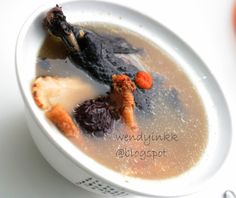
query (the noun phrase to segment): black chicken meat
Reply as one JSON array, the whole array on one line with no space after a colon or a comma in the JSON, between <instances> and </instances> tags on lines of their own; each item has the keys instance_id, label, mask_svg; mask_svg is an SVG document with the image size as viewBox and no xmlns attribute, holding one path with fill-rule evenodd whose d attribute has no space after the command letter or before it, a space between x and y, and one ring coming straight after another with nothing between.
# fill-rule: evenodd
<instances>
[{"instance_id":1,"label":"black chicken meat","mask_svg":"<svg viewBox=\"0 0 236 198\"><path fill-rule=\"evenodd\" d=\"M51 34L57 37L60 37L68 49L70 58L76 67L80 68L87 72L91 77L100 82L111 86L112 82L112 75L117 74L124 74L128 76L133 80L134 80L136 74L139 70L137 67L126 61L116 54L132 54L139 53L143 50L134 47L121 37L116 37L109 35L102 35L95 32L82 29L78 26L74 26L67 22L61 8L57 5L47 13L45 20L45 25ZM148 113L152 113L161 97L166 97L166 101L175 100L175 109L180 108L178 96L175 89L168 89L161 87L162 77L155 73L152 74L153 82L153 87L148 90L137 88L134 93L136 107L143 112Z\"/></svg>"}]
</instances>

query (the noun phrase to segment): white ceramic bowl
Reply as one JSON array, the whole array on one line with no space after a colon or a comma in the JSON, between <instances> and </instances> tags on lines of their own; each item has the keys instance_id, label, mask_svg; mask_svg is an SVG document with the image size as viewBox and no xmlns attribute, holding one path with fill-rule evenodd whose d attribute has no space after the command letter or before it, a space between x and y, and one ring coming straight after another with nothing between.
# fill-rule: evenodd
<instances>
[{"instance_id":1,"label":"white ceramic bowl","mask_svg":"<svg viewBox=\"0 0 236 198\"><path fill-rule=\"evenodd\" d=\"M207 114L209 125L209 141L205 152L202 158L198 164L190 170L180 176L171 179L163 180L146 180L124 176L103 166L92 159L78 149L54 127L46 120L44 114L36 105L31 94L31 83L35 76L35 66L37 53L45 37L46 33L42 26L42 20L49 9L55 6L54 4L49 4L40 8L33 13L25 23L21 31L17 42L16 53L16 70L18 81L23 99L24 99L27 122L33 138L39 150L46 159L57 171L74 184L96 193L109 195L122 196L130 194L136 194L150 196L158 196L165 197L183 195L197 191L215 174L222 164L227 154L230 145L231 133L231 126L230 117L226 103L221 91L215 80L201 59L181 40L166 28L155 21L137 12L119 5L98 1L70 1L60 4L68 19L71 23L89 21L98 22L106 22L120 25L140 33L149 38L159 46L164 51L175 60L188 75L197 89L203 101Z\"/></svg>"}]
</instances>

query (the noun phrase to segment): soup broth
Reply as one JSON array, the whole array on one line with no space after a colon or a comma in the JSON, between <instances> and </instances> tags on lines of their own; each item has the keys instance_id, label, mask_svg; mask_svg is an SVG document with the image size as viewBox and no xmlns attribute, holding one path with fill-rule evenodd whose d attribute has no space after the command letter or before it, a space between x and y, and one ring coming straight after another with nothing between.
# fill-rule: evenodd
<instances>
[{"instance_id":1,"label":"soup broth","mask_svg":"<svg viewBox=\"0 0 236 198\"><path fill-rule=\"evenodd\" d=\"M121 36L134 46L143 49L143 53L136 55L118 55L130 61L134 64L139 65L148 71L157 72L162 78L162 86L170 90L174 88L174 94L170 101L163 101L162 96L154 111L155 115L150 116L136 109L135 114L139 128L140 134L136 136L127 135L125 131L125 127L121 120L116 121L112 133L107 134L103 137L98 137L87 135L80 130L84 140L83 146L78 142L76 138L70 138L71 142L93 159L107 167L112 169L125 175L149 179L164 179L180 175L188 170L198 162L203 154L208 140L208 125L207 120L202 102L195 88L186 75L172 58L166 54L155 44L150 40L125 28L109 24L93 23L79 24L85 29L92 30L98 33L104 33L117 36ZM61 102L68 112L72 112L73 108L77 104L89 99L95 98L101 95L105 95L109 88L108 86L98 83L83 71L75 67L68 57L66 49L62 42L48 35L45 40L39 52L37 59L36 76L52 76L67 77L77 79L79 83L86 85L86 92L74 93ZM177 113L166 107L166 105L180 105ZM179 100L175 99L177 94Z\"/></svg>"}]
</instances>

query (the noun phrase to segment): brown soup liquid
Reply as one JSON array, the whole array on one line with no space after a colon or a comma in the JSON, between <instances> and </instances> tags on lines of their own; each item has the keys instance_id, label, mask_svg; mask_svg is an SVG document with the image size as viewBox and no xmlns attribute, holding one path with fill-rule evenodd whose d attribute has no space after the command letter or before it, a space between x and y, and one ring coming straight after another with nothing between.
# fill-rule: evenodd
<instances>
[{"instance_id":1,"label":"brown soup liquid","mask_svg":"<svg viewBox=\"0 0 236 198\"><path fill-rule=\"evenodd\" d=\"M83 134L85 143L83 147L74 139L70 139L75 145L89 156L101 164L125 175L148 179L164 179L180 175L195 165L200 159L206 147L208 140L208 125L206 116L202 102L195 88L186 75L177 64L151 41L132 31L109 24L93 23L79 24L86 29L93 30L98 33L104 33L123 37L134 46L140 48L144 48L144 53L137 57L131 56L132 62L136 62L140 64L150 71L157 72L164 77L164 86L169 87L173 87L177 90L183 109L183 116L178 116L165 108L165 101L161 101L155 116L148 116L137 111L136 116L139 128L142 133L140 136L135 136L136 140L130 136L126 136L125 127L121 121L116 122L112 133L99 138ZM89 87L86 93L79 93L67 98L62 103L70 113L76 104L88 99L95 98L100 95L104 95L108 91L108 87L93 80L84 72L73 65L67 56L67 52L63 43L51 36L47 36L39 52L37 63L36 76L60 76L73 78L77 78ZM81 100L81 95L83 95L83 99Z\"/></svg>"}]
</instances>

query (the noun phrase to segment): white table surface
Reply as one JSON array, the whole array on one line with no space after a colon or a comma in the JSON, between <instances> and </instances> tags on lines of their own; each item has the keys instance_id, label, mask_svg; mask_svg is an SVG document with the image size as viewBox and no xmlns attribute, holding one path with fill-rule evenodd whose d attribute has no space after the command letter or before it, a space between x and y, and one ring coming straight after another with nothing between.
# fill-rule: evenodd
<instances>
[{"instance_id":1,"label":"white table surface","mask_svg":"<svg viewBox=\"0 0 236 198\"><path fill-rule=\"evenodd\" d=\"M36 148L27 128L24 116L24 107L16 81L14 63L14 52L16 40L20 27L31 12L41 5L47 2L47 0L39 0L29 1L25 0L17 1L10 0L6 1L0 0L1 4L0 11L0 66L1 70L0 85L0 191L0 198L80 198L98 198L98 196L87 192L71 184L61 176L53 169L49 165L43 158ZM116 0L120 3L140 11L154 18L166 26L173 31L190 45L200 56L204 60L222 88L230 108L233 123L236 119L236 43L233 32L231 20L231 16L233 0L143 0ZM234 134L231 149L227 159L223 166L208 186L201 191L188 198L221 198L223 193L227 188L236 191L236 137ZM233 133L236 132L236 127L233 125Z\"/></svg>"}]
</instances>

